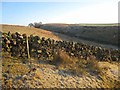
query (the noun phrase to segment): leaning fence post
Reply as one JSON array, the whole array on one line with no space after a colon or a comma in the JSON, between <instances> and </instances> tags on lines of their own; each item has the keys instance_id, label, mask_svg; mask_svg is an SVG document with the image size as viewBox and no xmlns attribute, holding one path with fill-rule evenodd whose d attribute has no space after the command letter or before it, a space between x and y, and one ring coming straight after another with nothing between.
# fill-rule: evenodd
<instances>
[{"instance_id":1,"label":"leaning fence post","mask_svg":"<svg viewBox=\"0 0 120 90\"><path fill-rule=\"evenodd\" d=\"M30 57L29 48L28 37L28 35L26 39L27 43L27 54L28 58L27 56L28 60Z\"/></svg>"}]
</instances>

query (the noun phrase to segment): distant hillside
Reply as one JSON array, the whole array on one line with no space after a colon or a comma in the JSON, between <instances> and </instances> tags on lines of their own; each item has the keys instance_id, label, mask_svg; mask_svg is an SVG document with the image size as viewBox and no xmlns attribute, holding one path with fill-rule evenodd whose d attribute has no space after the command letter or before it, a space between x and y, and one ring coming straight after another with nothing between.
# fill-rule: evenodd
<instances>
[{"instance_id":1,"label":"distant hillside","mask_svg":"<svg viewBox=\"0 0 120 90\"><path fill-rule=\"evenodd\" d=\"M117 24L43 24L41 27L41 28L46 30L55 32L67 35L73 37L78 37L76 38L92 41L96 41L94 42L101 43L115 45L117 46L118 44L118 29Z\"/></svg>"},{"instance_id":2,"label":"distant hillside","mask_svg":"<svg viewBox=\"0 0 120 90\"><path fill-rule=\"evenodd\" d=\"M48 25L50 24L46 24L47 26L44 26L42 28L44 27L44 29L38 29L38 28L24 26L14 25L0 25L1 28L2 26L2 32L9 32L10 30L11 33L20 32L22 35L24 33L28 35L32 35L30 34L36 35L42 37L50 38L56 40L60 40L69 41L78 42L82 43L80 42L91 45L104 47L107 48L115 48L116 50L117 47L113 45L110 45L102 44L88 40L83 39L79 38L74 36L75 35L75 33L74 35L75 31L72 35L68 33L67 32L65 33L61 32L62 31L58 29L54 29L55 30L59 30L60 32L56 31L53 31L53 28L52 30L48 30L48 29L52 29L51 28L47 28ZM62 28L59 29L63 29L63 26L65 27L69 25L67 24L60 24L62 25L57 24L55 25L60 27L61 25ZM71 37L73 34L74 37ZM45 28L47 29L46 31ZM53 27L52 25L51 27Z\"/></svg>"},{"instance_id":3,"label":"distant hillside","mask_svg":"<svg viewBox=\"0 0 120 90\"><path fill-rule=\"evenodd\" d=\"M24 33L28 35L32 35L31 34L40 36L41 37L51 38L57 40L61 40L58 36L53 34L52 32L45 30L35 28L31 27L21 26L17 25L0 25L0 28L2 26L2 31L5 32L9 32L10 30L11 33L20 32L21 34L25 34Z\"/></svg>"}]
</instances>

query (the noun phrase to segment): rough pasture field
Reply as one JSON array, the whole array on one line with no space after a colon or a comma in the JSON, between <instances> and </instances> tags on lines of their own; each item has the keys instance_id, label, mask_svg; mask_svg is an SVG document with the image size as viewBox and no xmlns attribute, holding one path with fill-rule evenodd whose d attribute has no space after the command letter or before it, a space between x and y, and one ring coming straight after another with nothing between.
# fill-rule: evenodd
<instances>
[{"instance_id":1,"label":"rough pasture field","mask_svg":"<svg viewBox=\"0 0 120 90\"><path fill-rule=\"evenodd\" d=\"M52 38L56 40L60 40L60 38L52 33L52 32L40 29L27 27L28 26L24 27L26 26L12 25L0 25L1 28L2 26L2 32L9 32L10 30L11 33L15 33L16 31L21 33L22 34L26 33L27 35L31 35L31 34L40 36L41 38L43 36L47 38Z\"/></svg>"},{"instance_id":2,"label":"rough pasture field","mask_svg":"<svg viewBox=\"0 0 120 90\"><path fill-rule=\"evenodd\" d=\"M120 85L120 82L118 78L118 65L117 63L101 62L96 62L81 60L79 63L80 66L76 66L79 64L75 63L69 64L71 63L68 59L66 65L64 62L66 62L66 61L63 61L59 64L61 65L55 65L41 60L31 59L28 60L26 59L12 57L8 54L10 53L3 53L2 64L2 76L0 79L2 81L1 83L3 88L11 89L14 88L19 88L24 89L29 88L33 89L40 88L112 88L110 89L116 88L120 88L119 83ZM100 73L91 73L91 71L95 71L96 72L100 71ZM66 56L62 57L65 59ZM25 61L26 63L22 62ZM75 74L77 73L78 75ZM99 71L96 71L97 70Z\"/></svg>"},{"instance_id":3,"label":"rough pasture field","mask_svg":"<svg viewBox=\"0 0 120 90\"><path fill-rule=\"evenodd\" d=\"M118 72L119 74L118 67L119 64L115 63L117 62L112 63L106 62L99 62L92 60L78 60L74 58L74 61L71 57L71 60L64 52L60 52L60 55L57 55L53 62L47 62L42 60L32 59L27 59L12 57L8 54L10 53L3 52L2 57L2 78L0 78L2 82L2 87L5 88L33 88L31 89L36 88L119 88L119 77ZM56 63L60 62L59 63L59 64ZM67 61L66 59L67 57Z\"/></svg>"},{"instance_id":4,"label":"rough pasture field","mask_svg":"<svg viewBox=\"0 0 120 90\"><path fill-rule=\"evenodd\" d=\"M117 24L43 24L43 26L41 26L41 28L49 31L61 33L69 36L79 38L77 39L82 39L90 41L93 41L98 43L109 44L117 46L118 44L118 28Z\"/></svg>"},{"instance_id":5,"label":"rough pasture field","mask_svg":"<svg viewBox=\"0 0 120 90\"><path fill-rule=\"evenodd\" d=\"M102 44L97 42L87 40L76 37L72 37L66 34L60 33L58 31L58 33L51 30L52 31L48 31L46 28L46 31L44 27L44 29L40 29L31 27L15 25L0 25L1 28L2 26L2 32L9 32L10 30L11 33L15 33L17 31L21 33L21 34L26 33L28 35L34 34L35 35L42 37L42 36L48 38L50 38L56 40L62 40L67 41L80 42L91 45L104 47L107 48L117 48L117 46L109 45ZM67 25L69 24L62 24L62 25L59 26L62 27L63 27L63 26L64 25L64 27L69 26ZM57 26L59 25L58 23ZM59 28L61 29L62 29L62 28ZM75 35L74 33L73 35Z\"/></svg>"},{"instance_id":6,"label":"rough pasture field","mask_svg":"<svg viewBox=\"0 0 120 90\"><path fill-rule=\"evenodd\" d=\"M0 79L3 88L120 88L119 74L119 67L118 69L119 63L117 62L110 62L106 61L106 62L90 60L85 60L74 58L70 58L67 54L62 51L60 51L59 54L56 54L53 60L54 61L49 62L45 60L34 59L32 58L28 59L13 57L7 52L2 52L2 76ZM10 25L3 25L3 31L6 32L11 31L12 33L19 32L22 34L25 33L28 35L32 34L40 36L40 37L43 36L47 38L52 38L57 40L61 40L62 39L58 36L61 34L55 34L51 32L47 31L41 29L41 30L33 28L20 26ZM63 35L66 40L68 40L67 36Z\"/></svg>"}]
</instances>

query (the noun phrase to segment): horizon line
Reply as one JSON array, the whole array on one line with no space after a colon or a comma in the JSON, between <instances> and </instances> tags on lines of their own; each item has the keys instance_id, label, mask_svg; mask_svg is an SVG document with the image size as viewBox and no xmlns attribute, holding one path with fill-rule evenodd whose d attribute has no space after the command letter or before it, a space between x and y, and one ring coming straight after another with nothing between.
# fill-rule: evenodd
<instances>
[{"instance_id":1,"label":"horizon line","mask_svg":"<svg viewBox=\"0 0 120 90\"><path fill-rule=\"evenodd\" d=\"M120 24L120 23L68 23L70 24L66 23L43 23L43 25L48 24L62 24L73 25L77 24L75 25L81 25L79 24L84 25L116 25ZM24 26L29 26L27 25L15 24L2 23L0 23L0 25L11 25Z\"/></svg>"}]
</instances>

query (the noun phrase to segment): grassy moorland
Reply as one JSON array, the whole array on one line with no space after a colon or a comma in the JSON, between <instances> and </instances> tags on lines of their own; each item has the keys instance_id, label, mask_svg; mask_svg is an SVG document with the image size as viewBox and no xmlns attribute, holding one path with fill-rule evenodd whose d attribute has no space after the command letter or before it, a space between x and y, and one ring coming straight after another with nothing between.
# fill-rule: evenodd
<instances>
[{"instance_id":1,"label":"grassy moorland","mask_svg":"<svg viewBox=\"0 0 120 90\"><path fill-rule=\"evenodd\" d=\"M43 26L41 26L41 28L49 31L61 33L69 36L79 38L77 39L82 39L90 41L93 41L99 43L108 44L117 46L118 44L118 29L117 24L43 24Z\"/></svg>"},{"instance_id":2,"label":"grassy moorland","mask_svg":"<svg viewBox=\"0 0 120 90\"><path fill-rule=\"evenodd\" d=\"M4 52L2 54L2 78L0 78L2 82L2 87L5 88L119 88L119 84L120 84L118 77L118 64L116 63L103 62L99 62L95 60L85 60L74 58L70 58L65 52L61 51L60 50L58 55L57 53L51 62L50 62L37 59L27 59L12 57L8 54L10 53Z\"/></svg>"},{"instance_id":3,"label":"grassy moorland","mask_svg":"<svg viewBox=\"0 0 120 90\"><path fill-rule=\"evenodd\" d=\"M2 52L2 77L0 77L0 80L4 88L120 88L120 84L119 77L118 72L119 74L118 65L119 65L118 62L105 62L94 60L92 57L90 60L86 60L75 58L70 58L64 51L58 50L58 54L54 54L54 57L52 61L42 60L30 58L31 59L23 58L12 57L9 52ZM21 26L9 25L3 25L2 30L3 32L7 32L9 31L13 33L18 32L22 33L21 34L25 33L28 35L32 34L34 35L43 36L47 38L52 38L56 40L61 40L60 35L59 33L57 37L57 35L49 31L42 30L34 28ZM66 37L68 36L63 35L64 37L65 38L70 39Z\"/></svg>"},{"instance_id":4,"label":"grassy moorland","mask_svg":"<svg viewBox=\"0 0 120 90\"><path fill-rule=\"evenodd\" d=\"M110 42L117 43L118 40L116 39L118 39L117 36L115 36L115 38L111 39L114 33L113 32L112 30L110 33L109 31L110 35L109 36L105 30L106 33L103 34L103 32L99 30L98 30L96 34L96 30L87 30L85 33L85 30L80 30L74 31L76 30L69 31L67 31L68 24L47 24L44 26L40 28L44 28L45 29L41 29L30 27L25 26L13 25L0 25L1 28L2 26L2 31L4 32L8 32L10 31L11 33L15 33L16 31L22 33L20 34L26 33L28 35L32 35L30 34L36 35L41 37L43 36L47 38L50 38L56 40L62 40L67 41L80 42L91 45L104 47L107 48L117 48L116 44L115 46L110 44L108 46L107 44L103 44L103 41L102 42L102 43L97 40L97 43L96 41L91 39L92 38L97 39L100 39L101 36L101 39L104 40L106 40L110 43ZM118 31L116 29L114 32L116 32L116 35L117 35L118 35ZM55 28L51 29L53 28L50 28L54 26L58 27L57 28L57 29ZM102 39L106 37L109 39ZM81 25L83 26L86 24L82 25L84 24ZM72 32L73 31L73 34L71 34ZM89 37L91 38L87 38L88 37ZM78 33L76 33L77 31ZM78 36L76 35L78 34ZM100 37L98 37L99 35ZM115 25L116 27L116 24ZM111 35L111 38L110 36ZM96 38L95 37L96 35Z\"/></svg>"},{"instance_id":5,"label":"grassy moorland","mask_svg":"<svg viewBox=\"0 0 120 90\"><path fill-rule=\"evenodd\" d=\"M11 33L20 32L22 34L26 33L28 35L32 35L30 34L36 35L42 37L43 37L43 36L47 38L51 38L56 40L60 40L60 38L52 33L52 32L40 29L35 28L31 28L26 26L12 25L0 25L1 28L2 26L2 32L9 32L10 30Z\"/></svg>"}]
</instances>

